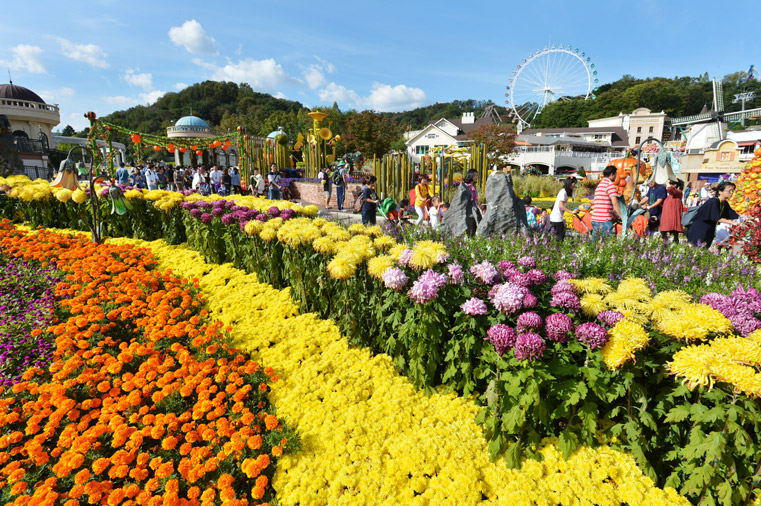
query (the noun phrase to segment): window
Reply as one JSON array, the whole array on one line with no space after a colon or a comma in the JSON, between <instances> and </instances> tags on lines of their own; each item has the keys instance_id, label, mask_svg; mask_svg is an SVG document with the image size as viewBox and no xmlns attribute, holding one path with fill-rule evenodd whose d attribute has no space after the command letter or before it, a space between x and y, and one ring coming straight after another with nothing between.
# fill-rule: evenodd
<instances>
[{"instance_id":1,"label":"window","mask_svg":"<svg viewBox=\"0 0 761 506\"><path fill-rule=\"evenodd\" d=\"M635 144L638 145L641 143L641 137L639 136L637 136L635 140Z\"/></svg>"},{"instance_id":2,"label":"window","mask_svg":"<svg viewBox=\"0 0 761 506\"><path fill-rule=\"evenodd\" d=\"M733 161L734 159L734 153L732 152L721 152L717 153L717 160L720 161Z\"/></svg>"},{"instance_id":3,"label":"window","mask_svg":"<svg viewBox=\"0 0 761 506\"><path fill-rule=\"evenodd\" d=\"M649 133L653 133L654 131L654 126L650 126L649 129Z\"/></svg>"},{"instance_id":4,"label":"window","mask_svg":"<svg viewBox=\"0 0 761 506\"><path fill-rule=\"evenodd\" d=\"M415 146L415 154L420 155L425 154L429 151L429 146L425 145L419 145Z\"/></svg>"},{"instance_id":5,"label":"window","mask_svg":"<svg viewBox=\"0 0 761 506\"><path fill-rule=\"evenodd\" d=\"M430 133L426 135L427 140L428 139L433 139L437 137L437 134L435 133Z\"/></svg>"},{"instance_id":6,"label":"window","mask_svg":"<svg viewBox=\"0 0 761 506\"><path fill-rule=\"evenodd\" d=\"M640 126L638 127L637 128L637 133L641 133L642 131L642 127Z\"/></svg>"}]
</instances>

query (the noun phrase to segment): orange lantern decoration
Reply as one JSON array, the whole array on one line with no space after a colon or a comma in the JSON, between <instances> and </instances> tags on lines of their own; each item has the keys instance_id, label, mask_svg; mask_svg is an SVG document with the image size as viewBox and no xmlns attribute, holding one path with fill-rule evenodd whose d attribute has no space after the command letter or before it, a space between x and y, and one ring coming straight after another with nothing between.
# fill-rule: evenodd
<instances>
[{"instance_id":1,"label":"orange lantern decoration","mask_svg":"<svg viewBox=\"0 0 761 506\"><path fill-rule=\"evenodd\" d=\"M130 137L133 142L133 143L137 144L141 142L141 136L138 134L132 134L131 137Z\"/></svg>"},{"instance_id":2,"label":"orange lantern decoration","mask_svg":"<svg viewBox=\"0 0 761 506\"><path fill-rule=\"evenodd\" d=\"M223 150L227 150L229 147L228 145L224 145L221 147Z\"/></svg>"},{"instance_id":3,"label":"orange lantern decoration","mask_svg":"<svg viewBox=\"0 0 761 506\"><path fill-rule=\"evenodd\" d=\"M226 139L224 143L226 146L230 146L231 145L231 141L228 139Z\"/></svg>"},{"instance_id":4,"label":"orange lantern decoration","mask_svg":"<svg viewBox=\"0 0 761 506\"><path fill-rule=\"evenodd\" d=\"M157 145L156 145L153 147L154 151L158 152L162 150L161 146Z\"/></svg>"},{"instance_id":5,"label":"orange lantern decoration","mask_svg":"<svg viewBox=\"0 0 761 506\"><path fill-rule=\"evenodd\" d=\"M175 145L172 143L168 143L166 147L167 147L167 150L173 150L175 149Z\"/></svg>"},{"instance_id":6,"label":"orange lantern decoration","mask_svg":"<svg viewBox=\"0 0 761 506\"><path fill-rule=\"evenodd\" d=\"M198 150L198 146L196 145L192 145L191 144L190 149L196 151L194 150Z\"/></svg>"},{"instance_id":7,"label":"orange lantern decoration","mask_svg":"<svg viewBox=\"0 0 761 506\"><path fill-rule=\"evenodd\" d=\"M185 147L180 147L179 150L181 153L185 153L187 150L187 148Z\"/></svg>"},{"instance_id":8,"label":"orange lantern decoration","mask_svg":"<svg viewBox=\"0 0 761 506\"><path fill-rule=\"evenodd\" d=\"M197 156L201 156L203 155L203 151L201 150L197 150L196 153Z\"/></svg>"},{"instance_id":9,"label":"orange lantern decoration","mask_svg":"<svg viewBox=\"0 0 761 506\"><path fill-rule=\"evenodd\" d=\"M211 143L211 147L214 148L219 147L221 143L217 140L216 140Z\"/></svg>"},{"instance_id":10,"label":"orange lantern decoration","mask_svg":"<svg viewBox=\"0 0 761 506\"><path fill-rule=\"evenodd\" d=\"M167 151L170 153L174 153L175 151L174 147L173 149L172 147L171 149L167 147Z\"/></svg>"}]
</instances>

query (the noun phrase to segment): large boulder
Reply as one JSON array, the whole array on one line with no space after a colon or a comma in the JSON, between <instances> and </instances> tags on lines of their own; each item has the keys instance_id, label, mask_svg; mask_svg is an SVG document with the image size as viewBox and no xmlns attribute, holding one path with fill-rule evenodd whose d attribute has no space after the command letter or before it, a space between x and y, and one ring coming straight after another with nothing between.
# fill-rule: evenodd
<instances>
[{"instance_id":1,"label":"large boulder","mask_svg":"<svg viewBox=\"0 0 761 506\"><path fill-rule=\"evenodd\" d=\"M443 232L450 236L458 237L464 234L471 236L476 232L477 227L476 210L472 198L472 194L468 188L463 184L461 184L442 220L441 225Z\"/></svg>"},{"instance_id":2,"label":"large boulder","mask_svg":"<svg viewBox=\"0 0 761 506\"><path fill-rule=\"evenodd\" d=\"M485 214L478 225L477 234L484 236L499 236L513 233L528 234L529 230L525 208L522 202L516 195L513 188L512 176L502 172L495 172L489 176L485 186L486 210Z\"/></svg>"},{"instance_id":3,"label":"large boulder","mask_svg":"<svg viewBox=\"0 0 761 506\"><path fill-rule=\"evenodd\" d=\"M17 148L14 143L11 129L11 125L6 115L0 115L0 177L6 177L16 173L22 173L23 169L23 162L19 156Z\"/></svg>"}]
</instances>

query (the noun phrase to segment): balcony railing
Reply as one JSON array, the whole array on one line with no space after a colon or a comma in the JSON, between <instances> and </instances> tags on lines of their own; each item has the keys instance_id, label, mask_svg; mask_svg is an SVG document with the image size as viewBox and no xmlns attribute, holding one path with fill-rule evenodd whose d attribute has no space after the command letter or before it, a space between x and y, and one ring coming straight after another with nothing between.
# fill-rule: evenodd
<instances>
[{"instance_id":1,"label":"balcony railing","mask_svg":"<svg viewBox=\"0 0 761 506\"><path fill-rule=\"evenodd\" d=\"M52 168L48 168L36 166L32 166L24 165L23 169L15 171L16 174L26 175L31 180L37 179L41 179L52 180L54 172Z\"/></svg>"},{"instance_id":2,"label":"balcony railing","mask_svg":"<svg viewBox=\"0 0 761 506\"><path fill-rule=\"evenodd\" d=\"M47 111L59 114L59 107L55 105L41 103L23 100L14 99L0 98L0 106L5 107L32 109Z\"/></svg>"},{"instance_id":3,"label":"balcony railing","mask_svg":"<svg viewBox=\"0 0 761 506\"><path fill-rule=\"evenodd\" d=\"M48 146L46 142L42 140L16 136L13 141L19 152L24 153L46 153L48 150Z\"/></svg>"}]
</instances>

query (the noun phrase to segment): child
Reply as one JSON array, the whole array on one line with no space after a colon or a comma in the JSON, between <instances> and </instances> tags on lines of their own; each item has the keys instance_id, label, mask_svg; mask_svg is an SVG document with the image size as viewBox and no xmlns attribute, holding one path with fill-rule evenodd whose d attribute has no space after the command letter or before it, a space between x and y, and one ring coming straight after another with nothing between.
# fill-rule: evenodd
<instances>
[{"instance_id":1,"label":"child","mask_svg":"<svg viewBox=\"0 0 761 506\"><path fill-rule=\"evenodd\" d=\"M431 227L435 230L439 228L440 224L440 213L439 209L441 204L441 200L438 196L434 196L431 201L431 207L427 210L430 218L430 223Z\"/></svg>"},{"instance_id":2,"label":"child","mask_svg":"<svg viewBox=\"0 0 761 506\"><path fill-rule=\"evenodd\" d=\"M415 200L414 204L416 213L418 216L414 223L415 225L419 225L424 221L426 212L426 201L430 196L430 189L429 187L430 179L427 175L423 175L419 184L415 188Z\"/></svg>"}]
</instances>

